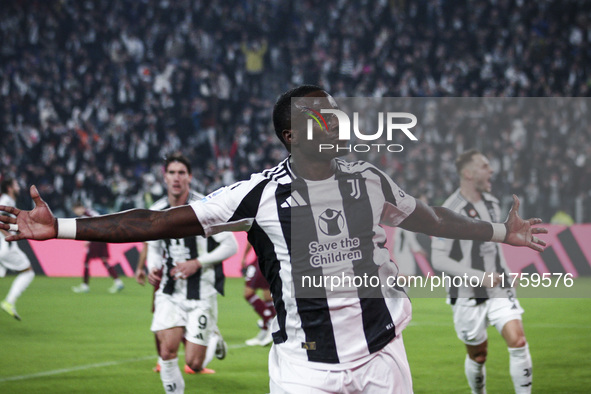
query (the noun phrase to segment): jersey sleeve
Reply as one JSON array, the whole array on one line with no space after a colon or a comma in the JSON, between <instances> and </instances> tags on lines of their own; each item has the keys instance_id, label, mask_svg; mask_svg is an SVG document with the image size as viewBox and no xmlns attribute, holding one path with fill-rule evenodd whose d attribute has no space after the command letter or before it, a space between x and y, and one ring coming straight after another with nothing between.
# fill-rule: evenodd
<instances>
[{"instance_id":1,"label":"jersey sleeve","mask_svg":"<svg viewBox=\"0 0 591 394\"><path fill-rule=\"evenodd\" d=\"M384 191L385 201L384 208L381 219L381 224L389 226L397 226L409 216L416 209L416 201L414 197L406 193L387 175L380 171L383 193Z\"/></svg>"},{"instance_id":2,"label":"jersey sleeve","mask_svg":"<svg viewBox=\"0 0 591 394\"><path fill-rule=\"evenodd\" d=\"M242 181L229 186L218 189L204 198L190 204L194 211L204 230L206 237L225 231L248 231L252 224L256 215L258 207L258 201L253 201L253 191L261 186L262 178L254 176L248 181Z\"/></svg>"},{"instance_id":3,"label":"jersey sleeve","mask_svg":"<svg viewBox=\"0 0 591 394\"><path fill-rule=\"evenodd\" d=\"M229 232L224 232L212 235L212 237L218 244L218 246L210 252L205 253L197 258L200 261L201 265L205 267L220 263L236 254L238 250L238 244L233 234Z\"/></svg>"},{"instance_id":4,"label":"jersey sleeve","mask_svg":"<svg viewBox=\"0 0 591 394\"><path fill-rule=\"evenodd\" d=\"M158 269L162 268L163 264L161 241L157 240L158 241L148 241L147 244L148 250L146 258L146 266L149 272L150 271L155 268Z\"/></svg>"}]
</instances>

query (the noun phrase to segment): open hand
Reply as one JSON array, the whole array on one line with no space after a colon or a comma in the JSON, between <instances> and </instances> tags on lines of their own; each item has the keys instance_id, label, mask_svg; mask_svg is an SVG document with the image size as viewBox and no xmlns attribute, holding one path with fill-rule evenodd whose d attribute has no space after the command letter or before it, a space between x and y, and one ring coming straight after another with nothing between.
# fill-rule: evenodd
<instances>
[{"instance_id":1,"label":"open hand","mask_svg":"<svg viewBox=\"0 0 591 394\"><path fill-rule=\"evenodd\" d=\"M35 204L35 208L30 211L24 211L14 207L4 206L0 206L0 211L4 211L17 217L0 216L0 228L6 230L12 230L10 224L16 224L16 228L17 234L6 237L6 241L15 241L23 239L45 240L57 237L57 221L46 202L42 200L36 187L33 185L30 189L30 195Z\"/></svg>"},{"instance_id":2,"label":"open hand","mask_svg":"<svg viewBox=\"0 0 591 394\"><path fill-rule=\"evenodd\" d=\"M544 234L549 233L547 229L539 227L532 227L543 222L538 218L533 218L525 220L518 215L518 211L520 202L516 195L512 195L514 201L505 224L507 232L504 242L511 245L518 246L525 246L541 253L544 249L543 246L546 246L546 242L538 238L535 234Z\"/></svg>"},{"instance_id":3,"label":"open hand","mask_svg":"<svg viewBox=\"0 0 591 394\"><path fill-rule=\"evenodd\" d=\"M163 273L162 269L154 268L149 272L148 277L148 282L153 286L157 288L159 285L162 278Z\"/></svg>"},{"instance_id":4,"label":"open hand","mask_svg":"<svg viewBox=\"0 0 591 394\"><path fill-rule=\"evenodd\" d=\"M146 274L143 268L142 268L135 271L135 276L134 274L137 283L143 286L145 285L146 279Z\"/></svg>"}]
</instances>

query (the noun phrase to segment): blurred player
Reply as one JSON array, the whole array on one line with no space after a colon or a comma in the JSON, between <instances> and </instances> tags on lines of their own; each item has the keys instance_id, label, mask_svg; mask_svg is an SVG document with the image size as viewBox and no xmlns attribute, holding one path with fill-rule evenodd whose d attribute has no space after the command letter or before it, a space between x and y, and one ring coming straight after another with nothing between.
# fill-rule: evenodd
<instances>
[{"instance_id":1,"label":"blurred player","mask_svg":"<svg viewBox=\"0 0 591 394\"><path fill-rule=\"evenodd\" d=\"M214 373L204 369L214 356L221 360L225 357L227 347L217 327L217 292L223 294L223 286L224 278L222 262L236 253L237 243L232 233L222 233L206 238L199 236L189 236L148 242L147 260L148 278L150 284L158 287L154 301L154 313L151 329L156 335L159 351L160 376L166 392L182 392L184 388L184 381L178 365L178 351L181 341L185 340L185 361L191 371ZM164 180L167 187L167 196L157 201L150 210L163 210L201 200L204 196L190 190L191 168L188 159L181 155L171 155L166 158Z\"/></svg>"},{"instance_id":2,"label":"blurred player","mask_svg":"<svg viewBox=\"0 0 591 394\"><path fill-rule=\"evenodd\" d=\"M21 319L17 312L15 304L20 295L24 292L33 280L35 275L28 257L21 251L16 242L12 243L8 243L4 238L11 233L0 229L0 277L3 277L8 269L18 272L5 299L0 304L1 308L7 313L20 321ZM15 206L20 191L20 187L17 181L13 178L8 177L1 182L0 205ZM2 214L7 214L4 212L0 212Z\"/></svg>"},{"instance_id":3,"label":"blurred player","mask_svg":"<svg viewBox=\"0 0 591 394\"><path fill-rule=\"evenodd\" d=\"M384 247L386 235L380 225L397 226L434 236L500 242L541 250L545 242L536 236L548 230L535 227L541 219L523 220L516 214L520 200L516 199L505 224L474 220L440 207L431 207L404 192L381 170L367 162L348 162L339 158L345 152L336 150L320 150L320 144L344 147L347 141L338 139L338 124L333 116L330 125L306 121L314 114L337 109L336 100L319 86L303 85L283 93L277 101L273 110L274 132L291 154L275 167L252 175L250 179L215 191L202 200L160 212L137 209L90 219L56 219L35 188L30 188L35 207L31 212L0 206L17 218L0 217L0 228L8 229L10 224L17 226L18 233L8 240L62 238L127 242L215 234L225 231L248 231L248 238L258 256L261 271L269 282L277 315L272 321L273 341L269 356L270 393L333 392L366 393L412 393L412 379L401 334L411 319L411 304L405 293L394 287L361 287L346 297L328 287L306 288L295 280L293 274L312 268L321 274L322 267L313 267L313 262L339 262L328 267L337 275L358 265L360 275L370 273L374 279L395 274L396 269ZM185 268L180 263L171 273L186 276ZM329 249L330 256L315 254ZM170 385L170 392L176 392L176 386ZM292 120L292 109L299 111Z\"/></svg>"},{"instance_id":4,"label":"blurred player","mask_svg":"<svg viewBox=\"0 0 591 394\"><path fill-rule=\"evenodd\" d=\"M256 257L247 263L248 255L253 246L248 242L241 263L245 278L244 298L253 308L260 317L260 332L253 338L246 340L245 343L250 346L266 346L273 341L269 323L276 314L271 295L268 283L262 274ZM256 292L260 288L263 293L263 300L258 296Z\"/></svg>"},{"instance_id":5,"label":"blurred player","mask_svg":"<svg viewBox=\"0 0 591 394\"><path fill-rule=\"evenodd\" d=\"M515 290L506 284L509 271L499 243L434 238L432 244L432 262L434 267L448 275L468 276L482 278L485 274L486 282L481 286L449 287L448 292L448 301L452 306L455 329L459 339L465 343L467 351L465 362L465 373L470 387L473 393L486 393L487 325L493 325L503 337L508 347L510 362L510 372L516 393L530 393L532 388L532 362L524 332L521 315L523 311L515 295ZM456 161L456 166L460 179L460 187L446 201L443 206L469 218L495 222L501 219L498 200L490 194L492 172L488 159L477 150L470 150L461 154ZM505 274L505 287L501 287L500 274Z\"/></svg>"},{"instance_id":6,"label":"blurred player","mask_svg":"<svg viewBox=\"0 0 591 394\"><path fill-rule=\"evenodd\" d=\"M116 293L121 291L124 289L124 285L117 273L114 267L110 265L108 261L110 257L107 243L99 242L87 242L87 253L84 260L83 283L77 286L72 287L72 291L76 293L88 293L90 290L89 284L90 274L90 261L97 259L101 260L105 268L114 282L108 291L111 293ZM76 202L72 208L75 214L79 217L88 217L99 216L98 212L86 207L80 202Z\"/></svg>"},{"instance_id":7,"label":"blurred player","mask_svg":"<svg viewBox=\"0 0 591 394\"><path fill-rule=\"evenodd\" d=\"M146 282L146 273L145 269L147 257L148 249L148 243L144 241L142 249L138 257L138 261L135 272L134 276L138 284L144 286ZM216 372L208 368L204 368L200 371L196 372L190 368L186 363L183 371L188 374L194 374L198 373L205 374L210 374ZM153 286L154 291L152 303L151 312L154 313L154 306L155 296L157 291L159 287L160 282L156 282ZM154 335L157 354L159 354L160 345L156 332ZM159 363L160 359L159 358L156 365L153 369L153 371L158 373L161 371L161 367ZM186 340L183 336L183 343L186 347Z\"/></svg>"}]
</instances>

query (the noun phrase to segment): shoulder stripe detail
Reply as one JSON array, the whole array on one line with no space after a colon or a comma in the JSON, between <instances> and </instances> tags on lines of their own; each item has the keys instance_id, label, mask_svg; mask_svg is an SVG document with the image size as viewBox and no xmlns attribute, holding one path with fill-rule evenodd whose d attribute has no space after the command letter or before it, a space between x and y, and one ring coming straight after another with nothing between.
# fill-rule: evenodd
<instances>
[{"instance_id":1,"label":"shoulder stripe detail","mask_svg":"<svg viewBox=\"0 0 591 394\"><path fill-rule=\"evenodd\" d=\"M287 159L273 168L265 170L261 174L266 178L279 183L280 180L285 177L288 177L289 173L287 166Z\"/></svg>"},{"instance_id":2,"label":"shoulder stripe detail","mask_svg":"<svg viewBox=\"0 0 591 394\"><path fill-rule=\"evenodd\" d=\"M252 218L256 217L258 211L261 198L263 192L265 188L270 181L269 179L265 179L259 183L243 198L231 217L228 221L229 223L238 221L242 220L246 218Z\"/></svg>"}]
</instances>

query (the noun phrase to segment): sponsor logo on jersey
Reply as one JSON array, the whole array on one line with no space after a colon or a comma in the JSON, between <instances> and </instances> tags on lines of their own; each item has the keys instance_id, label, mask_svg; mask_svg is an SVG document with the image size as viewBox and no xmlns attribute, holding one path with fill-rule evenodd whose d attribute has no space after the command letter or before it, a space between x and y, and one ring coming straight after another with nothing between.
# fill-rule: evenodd
<instances>
[{"instance_id":1,"label":"sponsor logo on jersey","mask_svg":"<svg viewBox=\"0 0 591 394\"><path fill-rule=\"evenodd\" d=\"M345 224L345 220L341 212L330 208L324 211L318 218L318 226L321 232L326 235L331 236L335 236L340 234Z\"/></svg>"},{"instance_id":2,"label":"sponsor logo on jersey","mask_svg":"<svg viewBox=\"0 0 591 394\"><path fill-rule=\"evenodd\" d=\"M285 208L298 207L307 206L308 204L298 191L293 191L293 193L281 204L281 208Z\"/></svg>"},{"instance_id":3,"label":"sponsor logo on jersey","mask_svg":"<svg viewBox=\"0 0 591 394\"><path fill-rule=\"evenodd\" d=\"M362 258L362 252L359 250L360 242L359 238L348 238L327 242L318 242L314 241L309 244L310 262L311 266L316 267L326 266L359 260Z\"/></svg>"}]
</instances>

